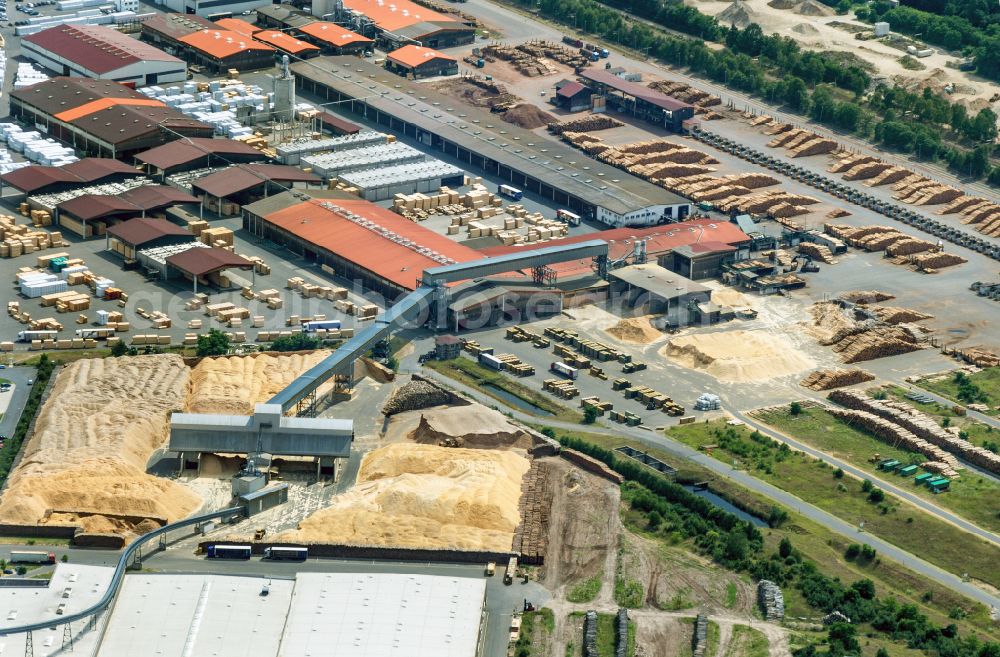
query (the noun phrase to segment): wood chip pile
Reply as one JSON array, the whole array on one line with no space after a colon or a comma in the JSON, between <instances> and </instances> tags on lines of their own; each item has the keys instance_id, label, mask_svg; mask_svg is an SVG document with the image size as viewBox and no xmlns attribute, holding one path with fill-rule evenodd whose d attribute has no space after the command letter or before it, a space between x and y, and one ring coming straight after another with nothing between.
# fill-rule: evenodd
<instances>
[{"instance_id":1,"label":"wood chip pile","mask_svg":"<svg viewBox=\"0 0 1000 657\"><path fill-rule=\"evenodd\" d=\"M857 290L840 293L839 298L854 303L863 305L874 303L879 303L894 299L894 295L877 290Z\"/></svg>"},{"instance_id":2,"label":"wood chip pile","mask_svg":"<svg viewBox=\"0 0 1000 657\"><path fill-rule=\"evenodd\" d=\"M835 391L828 396L831 400L845 407L869 412L896 424L916 436L993 473L1000 473L1000 456L960 438L956 434L939 425L935 419L910 405L896 400L877 400L860 391ZM934 459L941 461L947 461L943 459ZM955 469L961 467L956 464Z\"/></svg>"},{"instance_id":3,"label":"wood chip pile","mask_svg":"<svg viewBox=\"0 0 1000 657\"><path fill-rule=\"evenodd\" d=\"M933 319L933 315L928 314L902 307L883 306L872 309L882 322L895 325L897 324L918 322Z\"/></svg>"},{"instance_id":4,"label":"wood chip pile","mask_svg":"<svg viewBox=\"0 0 1000 657\"><path fill-rule=\"evenodd\" d=\"M838 369L818 370L811 373L799 383L804 387L817 391L822 391L854 385L874 380L876 376L857 368L850 369Z\"/></svg>"}]
</instances>

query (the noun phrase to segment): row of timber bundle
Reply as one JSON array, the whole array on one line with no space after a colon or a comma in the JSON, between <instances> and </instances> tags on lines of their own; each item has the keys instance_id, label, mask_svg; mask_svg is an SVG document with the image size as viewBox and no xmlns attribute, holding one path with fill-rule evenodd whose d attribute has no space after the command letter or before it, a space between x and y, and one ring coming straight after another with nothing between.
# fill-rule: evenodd
<instances>
[{"instance_id":1,"label":"row of timber bundle","mask_svg":"<svg viewBox=\"0 0 1000 657\"><path fill-rule=\"evenodd\" d=\"M833 155L834 161L826 170L831 173L843 173L848 171L858 165L876 161L878 160L875 156L851 153L847 151L843 151Z\"/></svg>"},{"instance_id":2,"label":"row of timber bundle","mask_svg":"<svg viewBox=\"0 0 1000 657\"><path fill-rule=\"evenodd\" d=\"M938 245L932 242L916 238L908 237L908 238L896 241L885 248L887 255L892 257L899 256L906 256L938 249Z\"/></svg>"},{"instance_id":3,"label":"row of timber bundle","mask_svg":"<svg viewBox=\"0 0 1000 657\"><path fill-rule=\"evenodd\" d=\"M903 402L892 400L876 400L859 391L835 391L829 395L830 400L852 409L866 411L885 419L903 428L918 437L954 454L975 465L995 474L1000 474L1000 456L961 438L950 430L940 426L932 417Z\"/></svg>"},{"instance_id":4,"label":"row of timber bundle","mask_svg":"<svg viewBox=\"0 0 1000 657\"><path fill-rule=\"evenodd\" d=\"M830 414L852 426L857 426L867 433L891 445L919 453L938 465L933 469L946 476L953 478L958 476L958 469L962 467L953 455L916 435L899 425L878 415L867 411L839 408L828 408ZM932 469L928 462L924 462L921 467ZM848 391L834 391L830 396L841 393Z\"/></svg>"},{"instance_id":5,"label":"row of timber bundle","mask_svg":"<svg viewBox=\"0 0 1000 657\"><path fill-rule=\"evenodd\" d=\"M827 246L809 242L801 242L798 246L798 251L815 259L826 264L836 264L833 254Z\"/></svg>"},{"instance_id":6,"label":"row of timber bundle","mask_svg":"<svg viewBox=\"0 0 1000 657\"><path fill-rule=\"evenodd\" d=\"M968 225L972 225L980 232L988 236L995 237L1000 236L1000 206L986 199L970 196L960 196L939 211L943 215L957 213L962 214L961 223Z\"/></svg>"},{"instance_id":7,"label":"row of timber bundle","mask_svg":"<svg viewBox=\"0 0 1000 657\"><path fill-rule=\"evenodd\" d=\"M758 127L762 125L768 124L769 130L777 126L787 125L778 123L769 115L764 114L759 115L743 112L742 117L747 120L750 125L754 127ZM767 134L772 134L774 133L767 132Z\"/></svg>"},{"instance_id":8,"label":"row of timber bundle","mask_svg":"<svg viewBox=\"0 0 1000 657\"><path fill-rule=\"evenodd\" d=\"M522 492L519 502L521 521L514 534L513 550L521 554L522 563L542 564L547 547L551 502L549 490L550 464L543 460L533 459L529 469L522 479Z\"/></svg>"},{"instance_id":9,"label":"row of timber bundle","mask_svg":"<svg viewBox=\"0 0 1000 657\"><path fill-rule=\"evenodd\" d=\"M902 202L915 205L933 205L946 204L963 195L960 190L920 176L915 182L907 178L893 185L892 189L897 192L892 197Z\"/></svg>"},{"instance_id":10,"label":"row of timber bundle","mask_svg":"<svg viewBox=\"0 0 1000 657\"><path fill-rule=\"evenodd\" d=\"M605 114L591 114L586 116L576 118L556 123L550 123L547 127L550 132L558 135L567 132L581 132L583 133L620 127L626 124L612 117Z\"/></svg>"},{"instance_id":11,"label":"row of timber bundle","mask_svg":"<svg viewBox=\"0 0 1000 657\"><path fill-rule=\"evenodd\" d=\"M875 376L858 368L840 369L818 370L811 373L799 383L803 386L814 391L822 391L845 387L867 382L874 380Z\"/></svg>"},{"instance_id":12,"label":"row of timber bundle","mask_svg":"<svg viewBox=\"0 0 1000 657\"><path fill-rule=\"evenodd\" d=\"M686 103L701 107L713 107L721 104L721 99L717 96L708 93L681 82L673 81L661 81L648 82L647 87L655 91L658 91Z\"/></svg>"},{"instance_id":13,"label":"row of timber bundle","mask_svg":"<svg viewBox=\"0 0 1000 657\"><path fill-rule=\"evenodd\" d=\"M915 238L899 231L896 227L875 225L858 227L842 224L825 223L824 232L844 241L851 246L871 252L884 250L888 256L894 257L897 264L911 265L919 271L932 272L942 268L964 264L968 260L958 255L941 251L939 245Z\"/></svg>"},{"instance_id":14,"label":"row of timber bundle","mask_svg":"<svg viewBox=\"0 0 1000 657\"><path fill-rule=\"evenodd\" d=\"M837 352L844 363L855 363L913 352L924 348L922 341L910 328L903 326L875 326L875 327L845 336L832 346L833 351Z\"/></svg>"},{"instance_id":15,"label":"row of timber bundle","mask_svg":"<svg viewBox=\"0 0 1000 657\"><path fill-rule=\"evenodd\" d=\"M942 353L956 357L965 362L981 368L995 367L1000 366L1000 356L990 351L977 347L968 347L970 348L950 349L943 349Z\"/></svg>"},{"instance_id":16,"label":"row of timber bundle","mask_svg":"<svg viewBox=\"0 0 1000 657\"><path fill-rule=\"evenodd\" d=\"M835 140L817 135L809 131L800 129L792 129L780 133L766 145L775 148L781 147L786 149L790 157L794 158L831 153L839 149L839 145Z\"/></svg>"}]
</instances>

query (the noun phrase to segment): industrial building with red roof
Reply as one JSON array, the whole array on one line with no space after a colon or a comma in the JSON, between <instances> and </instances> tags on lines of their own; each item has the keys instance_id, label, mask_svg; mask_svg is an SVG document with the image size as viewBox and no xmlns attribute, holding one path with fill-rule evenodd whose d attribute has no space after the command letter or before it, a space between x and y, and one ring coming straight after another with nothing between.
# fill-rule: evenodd
<instances>
[{"instance_id":1,"label":"industrial building with red roof","mask_svg":"<svg viewBox=\"0 0 1000 657\"><path fill-rule=\"evenodd\" d=\"M465 262L481 259L480 253L373 203L356 199L307 200L270 213L247 225L254 233L280 243L311 261L331 266L339 276L352 280L359 280L368 288L393 298L400 292L415 290L423 270L449 262Z\"/></svg>"},{"instance_id":2,"label":"industrial building with red roof","mask_svg":"<svg viewBox=\"0 0 1000 657\"><path fill-rule=\"evenodd\" d=\"M182 36L177 40L185 47L189 61L204 66L217 73L233 69L241 71L255 70L272 67L275 63L275 50L270 46L255 40L249 36L232 31L205 29Z\"/></svg>"},{"instance_id":3,"label":"industrial building with red roof","mask_svg":"<svg viewBox=\"0 0 1000 657\"><path fill-rule=\"evenodd\" d=\"M117 182L141 176L143 172L118 160L107 158L84 158L75 162L57 167L36 165L20 168L0 176L0 191L3 185L8 185L25 194L35 194L52 193L82 187L88 185L109 182Z\"/></svg>"},{"instance_id":4,"label":"industrial building with red roof","mask_svg":"<svg viewBox=\"0 0 1000 657\"><path fill-rule=\"evenodd\" d=\"M415 78L422 78L446 75L454 75L458 73L458 60L454 57L442 53L430 48L409 44L389 53L386 60L386 68L398 74Z\"/></svg>"},{"instance_id":5,"label":"industrial building with red roof","mask_svg":"<svg viewBox=\"0 0 1000 657\"><path fill-rule=\"evenodd\" d=\"M473 43L475 36L475 27L459 20L454 16L434 11L409 0L344 0L343 5L346 10L358 16L363 16L373 23L379 34L379 40L387 49L407 43L416 43L433 48L442 48Z\"/></svg>"},{"instance_id":6,"label":"industrial building with red roof","mask_svg":"<svg viewBox=\"0 0 1000 657\"><path fill-rule=\"evenodd\" d=\"M296 184L322 184L322 178L314 174L292 166L268 164L245 164L230 167L198 179L192 182L192 191L202 198L202 203L214 211L227 215L238 213L241 205L252 202L273 193L284 191Z\"/></svg>"},{"instance_id":7,"label":"industrial building with red roof","mask_svg":"<svg viewBox=\"0 0 1000 657\"><path fill-rule=\"evenodd\" d=\"M301 37L319 47L324 54L342 55L355 53L372 47L373 40L331 22L321 21L315 21L298 27L296 31Z\"/></svg>"},{"instance_id":8,"label":"industrial building with red roof","mask_svg":"<svg viewBox=\"0 0 1000 657\"><path fill-rule=\"evenodd\" d=\"M286 33L272 30L259 30L253 34L253 38L280 51L299 58L308 58L320 54L320 48L313 44Z\"/></svg>"},{"instance_id":9,"label":"industrial building with red roof","mask_svg":"<svg viewBox=\"0 0 1000 657\"><path fill-rule=\"evenodd\" d=\"M22 55L57 74L109 80L141 86L185 81L188 68L184 61L112 28L98 25L73 25L65 24L49 28L21 39Z\"/></svg>"},{"instance_id":10,"label":"industrial building with red roof","mask_svg":"<svg viewBox=\"0 0 1000 657\"><path fill-rule=\"evenodd\" d=\"M60 227L85 238L103 235L107 226L129 218L159 212L171 206L197 203L198 199L174 187L155 185L146 185L130 189L117 196L90 194L81 195L60 203L57 207L56 219Z\"/></svg>"}]
</instances>

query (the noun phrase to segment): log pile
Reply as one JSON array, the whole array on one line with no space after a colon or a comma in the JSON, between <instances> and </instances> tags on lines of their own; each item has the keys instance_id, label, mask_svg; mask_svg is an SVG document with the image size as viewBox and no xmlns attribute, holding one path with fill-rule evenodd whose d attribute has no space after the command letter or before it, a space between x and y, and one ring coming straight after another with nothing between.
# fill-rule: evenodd
<instances>
[{"instance_id":1,"label":"log pile","mask_svg":"<svg viewBox=\"0 0 1000 657\"><path fill-rule=\"evenodd\" d=\"M625 124L612 117L605 114L591 114L586 116L576 118L566 121L555 123L550 123L547 127L550 132L558 135L568 131L573 132L590 132L620 127Z\"/></svg>"},{"instance_id":2,"label":"log pile","mask_svg":"<svg viewBox=\"0 0 1000 657\"><path fill-rule=\"evenodd\" d=\"M521 522L514 532L513 550L519 553L525 563L539 565L543 564L547 546L551 501L549 493L551 482L550 465L544 460L533 459L530 468L523 478L519 509L521 516Z\"/></svg>"},{"instance_id":3,"label":"log pile","mask_svg":"<svg viewBox=\"0 0 1000 657\"><path fill-rule=\"evenodd\" d=\"M699 107L711 107L721 105L721 100L719 97L695 88L681 82L671 81L654 81L647 84L648 88L661 92L683 102Z\"/></svg>"},{"instance_id":4,"label":"log pile","mask_svg":"<svg viewBox=\"0 0 1000 657\"><path fill-rule=\"evenodd\" d=\"M968 363L981 368L995 367L1000 366L1000 356L992 352L979 347L970 347L961 349L943 350L943 353L954 356Z\"/></svg>"},{"instance_id":5,"label":"log pile","mask_svg":"<svg viewBox=\"0 0 1000 657\"><path fill-rule=\"evenodd\" d=\"M925 348L917 336L905 327L887 326L876 326L871 328L845 336L834 344L832 348L845 363L855 363L908 353Z\"/></svg>"},{"instance_id":6,"label":"log pile","mask_svg":"<svg viewBox=\"0 0 1000 657\"><path fill-rule=\"evenodd\" d=\"M896 296L877 290L865 290L861 291L852 291L841 293L839 296L840 299L861 305L879 303L894 299Z\"/></svg>"},{"instance_id":7,"label":"log pile","mask_svg":"<svg viewBox=\"0 0 1000 657\"><path fill-rule=\"evenodd\" d=\"M923 177L918 177L915 181L908 177L892 186L892 189L897 192L893 197L901 202L916 205L930 205L947 204L963 195L960 190Z\"/></svg>"},{"instance_id":8,"label":"log pile","mask_svg":"<svg viewBox=\"0 0 1000 657\"><path fill-rule=\"evenodd\" d=\"M806 130L794 128L771 134L777 134L767 145L773 148L781 147L786 149L790 157L794 158L835 152L839 147L836 141L828 138L822 137Z\"/></svg>"},{"instance_id":9,"label":"log pile","mask_svg":"<svg viewBox=\"0 0 1000 657\"><path fill-rule=\"evenodd\" d=\"M875 313L881 321L891 324L913 323L930 319L934 319L932 315L919 312L908 308L886 306L873 308Z\"/></svg>"},{"instance_id":10,"label":"log pile","mask_svg":"<svg viewBox=\"0 0 1000 657\"><path fill-rule=\"evenodd\" d=\"M849 181L870 179L882 174L892 166L879 160L861 163L856 165L844 172L843 179Z\"/></svg>"},{"instance_id":11,"label":"log pile","mask_svg":"<svg viewBox=\"0 0 1000 657\"><path fill-rule=\"evenodd\" d=\"M931 460L922 464L925 469L932 469L929 464L933 463L949 473L945 476L956 477L961 466L955 457L893 422L870 412L837 408L831 408L827 410L834 416L848 424L857 427L888 444L917 452ZM831 396L837 394L848 391L834 391Z\"/></svg>"},{"instance_id":12,"label":"log pile","mask_svg":"<svg viewBox=\"0 0 1000 657\"><path fill-rule=\"evenodd\" d=\"M858 384L874 380L876 376L857 368L841 369L818 370L811 373L799 383L804 387L817 391L824 391Z\"/></svg>"},{"instance_id":13,"label":"log pile","mask_svg":"<svg viewBox=\"0 0 1000 657\"><path fill-rule=\"evenodd\" d=\"M893 166L879 174L868 180L864 184L869 187L881 186L881 185L898 183L913 175L909 170L898 166Z\"/></svg>"},{"instance_id":14,"label":"log pile","mask_svg":"<svg viewBox=\"0 0 1000 657\"><path fill-rule=\"evenodd\" d=\"M938 248L935 243L920 239L914 238L907 238L902 240L898 240L886 247L886 255L894 257L899 256L905 256L934 250Z\"/></svg>"},{"instance_id":15,"label":"log pile","mask_svg":"<svg viewBox=\"0 0 1000 657\"><path fill-rule=\"evenodd\" d=\"M924 440L990 472L1000 474L1000 456L960 438L949 430L940 426L932 417L903 402L892 400L876 400L859 391L835 391L828 397L833 401L848 408L866 411L890 421ZM946 459L934 459L941 461Z\"/></svg>"},{"instance_id":16,"label":"log pile","mask_svg":"<svg viewBox=\"0 0 1000 657\"><path fill-rule=\"evenodd\" d=\"M858 165L877 161L876 157L869 155L853 154L847 151L843 151L834 155L834 162L826 169L831 173L843 173Z\"/></svg>"}]
</instances>

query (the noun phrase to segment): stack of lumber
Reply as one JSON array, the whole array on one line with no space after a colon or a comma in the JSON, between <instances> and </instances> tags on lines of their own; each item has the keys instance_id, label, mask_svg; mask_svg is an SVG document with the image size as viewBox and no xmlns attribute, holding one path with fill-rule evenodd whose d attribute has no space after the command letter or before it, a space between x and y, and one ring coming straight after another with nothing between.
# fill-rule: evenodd
<instances>
[{"instance_id":1,"label":"stack of lumber","mask_svg":"<svg viewBox=\"0 0 1000 657\"><path fill-rule=\"evenodd\" d=\"M893 166L864 182L865 186L873 187L888 184L893 184L898 183L909 177L914 175L908 170L902 167L897 166Z\"/></svg>"},{"instance_id":2,"label":"stack of lumber","mask_svg":"<svg viewBox=\"0 0 1000 657\"><path fill-rule=\"evenodd\" d=\"M567 131L584 133L620 127L625 124L620 121L605 114L589 114L589 115L572 119L571 120L548 124L547 129L554 134L562 134Z\"/></svg>"},{"instance_id":3,"label":"stack of lumber","mask_svg":"<svg viewBox=\"0 0 1000 657\"><path fill-rule=\"evenodd\" d=\"M750 115L744 114L744 118L747 118L750 125L755 127L766 124L773 124L774 119L768 115ZM786 125L784 124L776 124L779 125Z\"/></svg>"},{"instance_id":4,"label":"stack of lumber","mask_svg":"<svg viewBox=\"0 0 1000 657\"><path fill-rule=\"evenodd\" d=\"M803 254L807 255L821 262L828 264L835 264L836 262L831 251L828 247L810 242L801 242L798 247L798 251Z\"/></svg>"},{"instance_id":5,"label":"stack of lumber","mask_svg":"<svg viewBox=\"0 0 1000 657\"><path fill-rule=\"evenodd\" d=\"M938 249L935 243L916 238L907 238L902 240L897 241L885 248L886 255L891 256L904 256Z\"/></svg>"},{"instance_id":6,"label":"stack of lumber","mask_svg":"<svg viewBox=\"0 0 1000 657\"><path fill-rule=\"evenodd\" d=\"M898 191L894 198L908 204L923 205L935 205L948 203L963 195L961 191L953 187L947 186L925 178L919 177L916 181L906 178L893 186L893 190Z\"/></svg>"},{"instance_id":7,"label":"stack of lumber","mask_svg":"<svg viewBox=\"0 0 1000 657\"><path fill-rule=\"evenodd\" d=\"M847 151L843 151L834 155L835 160L827 170L832 173L843 173L858 165L877 161L876 157L870 155L854 154Z\"/></svg>"},{"instance_id":8,"label":"stack of lumber","mask_svg":"<svg viewBox=\"0 0 1000 657\"><path fill-rule=\"evenodd\" d=\"M874 380L876 376L857 368L850 369L840 369L818 370L811 373L799 383L804 387L818 391L822 391L854 385Z\"/></svg>"},{"instance_id":9,"label":"stack of lumber","mask_svg":"<svg viewBox=\"0 0 1000 657\"><path fill-rule=\"evenodd\" d=\"M908 261L922 271L931 272L940 269L966 263L967 259L952 253L939 252L935 253L922 253L912 256Z\"/></svg>"},{"instance_id":10,"label":"stack of lumber","mask_svg":"<svg viewBox=\"0 0 1000 657\"><path fill-rule=\"evenodd\" d=\"M765 134L770 135L775 135L787 132L793 129L793 125L777 122L776 121L769 124L769 128L765 130ZM754 125L758 125L755 122Z\"/></svg>"},{"instance_id":11,"label":"stack of lumber","mask_svg":"<svg viewBox=\"0 0 1000 657\"><path fill-rule=\"evenodd\" d=\"M654 81L647 84L648 88L655 90L697 107L711 107L721 105L721 99L717 96L708 93L681 82L675 81ZM770 117L765 117L765 121L770 119Z\"/></svg>"},{"instance_id":12,"label":"stack of lumber","mask_svg":"<svg viewBox=\"0 0 1000 657\"><path fill-rule=\"evenodd\" d=\"M893 166L882 161L876 160L857 164L844 172L843 178L849 181L870 179L880 175Z\"/></svg>"},{"instance_id":13,"label":"stack of lumber","mask_svg":"<svg viewBox=\"0 0 1000 657\"><path fill-rule=\"evenodd\" d=\"M846 407L871 413L887 420L907 430L916 436L991 472L1000 474L1000 456L960 438L956 434L941 426L930 416L905 403L889 399L885 400L876 400L859 391L835 391L829 395L831 400ZM947 459L934 459L942 461Z\"/></svg>"},{"instance_id":14,"label":"stack of lumber","mask_svg":"<svg viewBox=\"0 0 1000 657\"><path fill-rule=\"evenodd\" d=\"M819 136L809 131L800 129L792 129L780 133L766 145L773 148L782 147L787 149L789 156L794 158L835 152L839 147L835 140Z\"/></svg>"},{"instance_id":15,"label":"stack of lumber","mask_svg":"<svg viewBox=\"0 0 1000 657\"><path fill-rule=\"evenodd\" d=\"M923 348L921 341L910 331L903 327L889 326L877 326L869 329L847 335L833 345L832 349L839 354L842 361L846 363L854 363L908 353L919 350Z\"/></svg>"}]
</instances>

